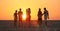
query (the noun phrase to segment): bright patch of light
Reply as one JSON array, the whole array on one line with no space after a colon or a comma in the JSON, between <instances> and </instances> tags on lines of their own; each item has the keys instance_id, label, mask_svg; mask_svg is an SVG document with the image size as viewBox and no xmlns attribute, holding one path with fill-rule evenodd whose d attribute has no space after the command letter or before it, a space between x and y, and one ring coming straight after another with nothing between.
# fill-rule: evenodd
<instances>
[{"instance_id":1,"label":"bright patch of light","mask_svg":"<svg viewBox=\"0 0 60 31\"><path fill-rule=\"evenodd\" d=\"M26 20L26 14L23 14L22 18L24 19L22 20Z\"/></svg>"}]
</instances>

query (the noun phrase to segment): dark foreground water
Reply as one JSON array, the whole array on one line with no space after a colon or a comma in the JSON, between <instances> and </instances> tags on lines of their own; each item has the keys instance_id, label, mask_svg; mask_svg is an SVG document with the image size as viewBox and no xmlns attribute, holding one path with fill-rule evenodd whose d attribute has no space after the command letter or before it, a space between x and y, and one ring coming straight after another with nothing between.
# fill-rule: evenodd
<instances>
[{"instance_id":1,"label":"dark foreground water","mask_svg":"<svg viewBox=\"0 0 60 31\"><path fill-rule=\"evenodd\" d=\"M19 24L19 21L17 21L17 26L14 26L14 21L10 20L0 20L0 31L60 31L60 20L50 20L47 22L47 26L44 25L44 20L42 24L42 25L39 26L38 22L34 20L30 22L30 25L29 22L25 22L24 20L24 22Z\"/></svg>"}]
</instances>

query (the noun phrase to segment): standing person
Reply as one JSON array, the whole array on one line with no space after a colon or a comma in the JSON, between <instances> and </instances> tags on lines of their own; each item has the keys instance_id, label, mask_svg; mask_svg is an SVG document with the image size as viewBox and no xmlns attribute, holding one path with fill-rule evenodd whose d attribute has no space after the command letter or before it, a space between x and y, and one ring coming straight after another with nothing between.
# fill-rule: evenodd
<instances>
[{"instance_id":1,"label":"standing person","mask_svg":"<svg viewBox=\"0 0 60 31\"><path fill-rule=\"evenodd\" d=\"M30 16L31 12L31 10L32 9L28 8L29 20L30 22L31 18L31 14Z\"/></svg>"},{"instance_id":2,"label":"standing person","mask_svg":"<svg viewBox=\"0 0 60 31\"><path fill-rule=\"evenodd\" d=\"M28 21L28 9L26 9L26 21Z\"/></svg>"},{"instance_id":3,"label":"standing person","mask_svg":"<svg viewBox=\"0 0 60 31\"><path fill-rule=\"evenodd\" d=\"M26 16L27 16L26 20L30 22L31 18L30 14L31 14L30 8L26 9Z\"/></svg>"},{"instance_id":4,"label":"standing person","mask_svg":"<svg viewBox=\"0 0 60 31\"><path fill-rule=\"evenodd\" d=\"M42 23L42 13L40 8L39 7L38 16L38 22L40 26Z\"/></svg>"},{"instance_id":5,"label":"standing person","mask_svg":"<svg viewBox=\"0 0 60 31\"><path fill-rule=\"evenodd\" d=\"M19 18L19 22L20 20L22 23L22 18L23 12L22 12L20 7L18 14Z\"/></svg>"},{"instance_id":6,"label":"standing person","mask_svg":"<svg viewBox=\"0 0 60 31\"><path fill-rule=\"evenodd\" d=\"M46 9L45 7L44 9L44 15L45 25L47 25L47 19L49 19L49 14L47 10Z\"/></svg>"},{"instance_id":7,"label":"standing person","mask_svg":"<svg viewBox=\"0 0 60 31\"><path fill-rule=\"evenodd\" d=\"M30 28L30 22L31 18L30 14L31 14L30 8L29 8L27 9L26 10L26 19L27 23L29 26Z\"/></svg>"},{"instance_id":8,"label":"standing person","mask_svg":"<svg viewBox=\"0 0 60 31\"><path fill-rule=\"evenodd\" d=\"M14 26L18 25L17 24L17 9L14 14Z\"/></svg>"}]
</instances>

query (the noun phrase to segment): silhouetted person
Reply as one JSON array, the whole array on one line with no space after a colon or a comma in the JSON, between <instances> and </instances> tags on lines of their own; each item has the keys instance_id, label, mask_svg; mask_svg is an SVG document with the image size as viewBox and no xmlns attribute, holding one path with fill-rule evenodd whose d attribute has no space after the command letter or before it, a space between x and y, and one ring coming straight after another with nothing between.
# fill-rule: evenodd
<instances>
[{"instance_id":1,"label":"silhouetted person","mask_svg":"<svg viewBox=\"0 0 60 31\"><path fill-rule=\"evenodd\" d=\"M28 21L28 9L26 9L26 21Z\"/></svg>"},{"instance_id":2,"label":"silhouetted person","mask_svg":"<svg viewBox=\"0 0 60 31\"><path fill-rule=\"evenodd\" d=\"M27 16L26 20L30 22L31 18L30 14L31 14L30 8L26 9L26 16Z\"/></svg>"},{"instance_id":3,"label":"silhouetted person","mask_svg":"<svg viewBox=\"0 0 60 31\"><path fill-rule=\"evenodd\" d=\"M23 12L22 12L20 7L18 14L19 18L19 22L20 20L22 23L22 18Z\"/></svg>"},{"instance_id":4,"label":"silhouetted person","mask_svg":"<svg viewBox=\"0 0 60 31\"><path fill-rule=\"evenodd\" d=\"M38 22L40 26L42 23L42 13L40 8L39 7L38 16Z\"/></svg>"},{"instance_id":5,"label":"silhouetted person","mask_svg":"<svg viewBox=\"0 0 60 31\"><path fill-rule=\"evenodd\" d=\"M26 10L26 20L30 28L30 25L31 15L30 16L31 12L30 8L29 8L27 9Z\"/></svg>"},{"instance_id":6,"label":"silhouetted person","mask_svg":"<svg viewBox=\"0 0 60 31\"><path fill-rule=\"evenodd\" d=\"M14 14L14 24L16 27L17 23L17 9Z\"/></svg>"},{"instance_id":7,"label":"silhouetted person","mask_svg":"<svg viewBox=\"0 0 60 31\"><path fill-rule=\"evenodd\" d=\"M45 7L44 9L44 15L45 25L47 25L47 19L49 19L49 14L47 10L46 9Z\"/></svg>"},{"instance_id":8,"label":"silhouetted person","mask_svg":"<svg viewBox=\"0 0 60 31\"><path fill-rule=\"evenodd\" d=\"M29 18L29 22L31 19L31 14L30 16L31 12L31 10L32 9L28 8Z\"/></svg>"}]
</instances>

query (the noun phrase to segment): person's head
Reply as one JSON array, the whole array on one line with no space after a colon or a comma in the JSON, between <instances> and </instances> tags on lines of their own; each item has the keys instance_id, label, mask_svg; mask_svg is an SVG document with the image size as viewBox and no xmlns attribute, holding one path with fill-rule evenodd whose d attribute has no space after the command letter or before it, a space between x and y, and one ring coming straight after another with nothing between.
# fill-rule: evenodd
<instances>
[{"instance_id":1,"label":"person's head","mask_svg":"<svg viewBox=\"0 0 60 31\"><path fill-rule=\"evenodd\" d=\"M28 10L27 8L26 11Z\"/></svg>"},{"instance_id":2,"label":"person's head","mask_svg":"<svg viewBox=\"0 0 60 31\"><path fill-rule=\"evenodd\" d=\"M14 11L17 12L17 11L18 10Z\"/></svg>"},{"instance_id":3,"label":"person's head","mask_svg":"<svg viewBox=\"0 0 60 31\"><path fill-rule=\"evenodd\" d=\"M28 10L31 10L29 7Z\"/></svg>"},{"instance_id":4,"label":"person's head","mask_svg":"<svg viewBox=\"0 0 60 31\"><path fill-rule=\"evenodd\" d=\"M39 11L41 11L41 8L39 8Z\"/></svg>"},{"instance_id":5,"label":"person's head","mask_svg":"<svg viewBox=\"0 0 60 31\"><path fill-rule=\"evenodd\" d=\"M46 8L43 9L46 10Z\"/></svg>"},{"instance_id":6,"label":"person's head","mask_svg":"<svg viewBox=\"0 0 60 31\"><path fill-rule=\"evenodd\" d=\"M19 10L21 11L21 7Z\"/></svg>"}]
</instances>

